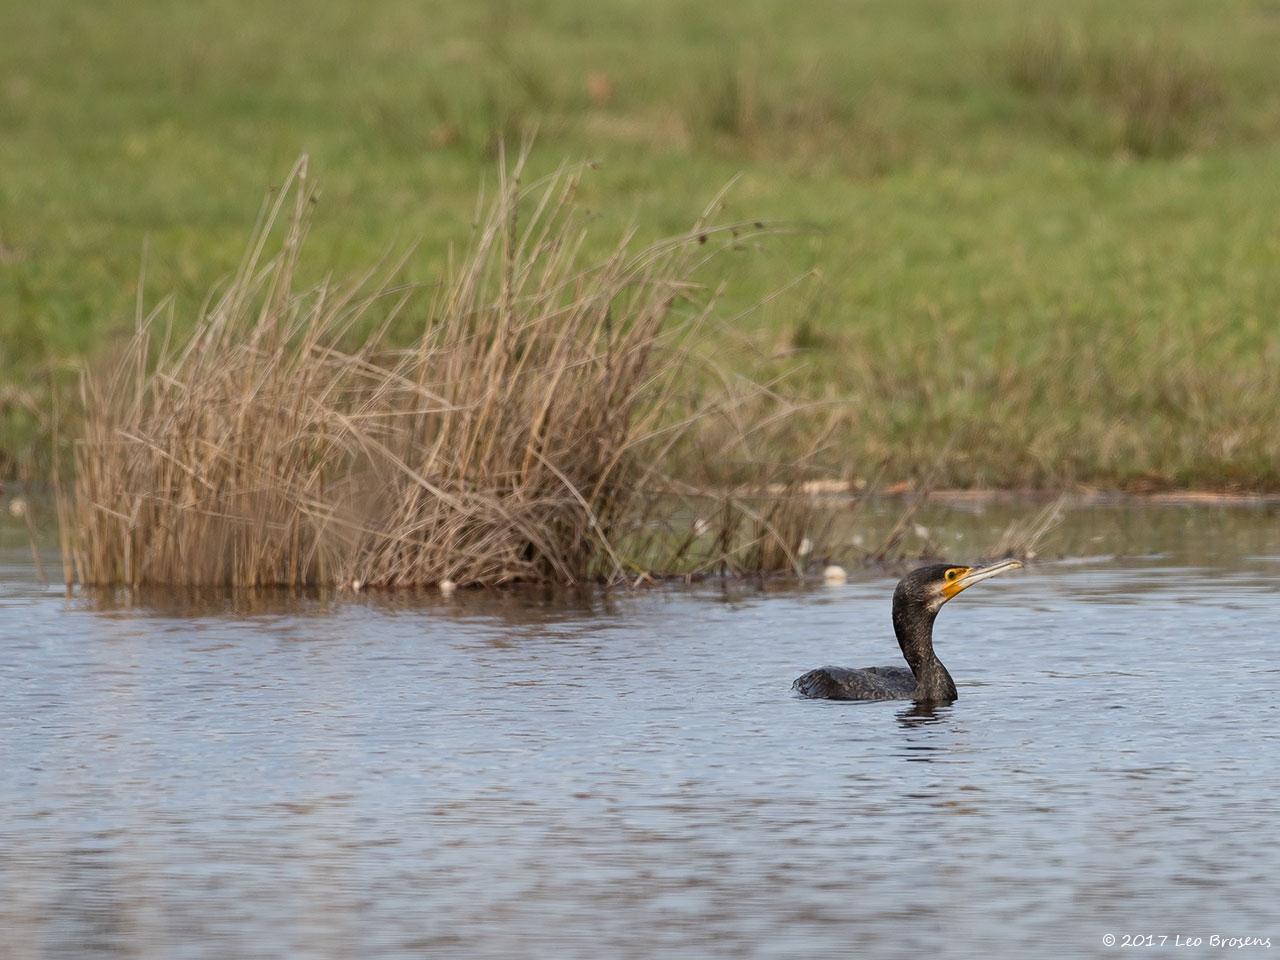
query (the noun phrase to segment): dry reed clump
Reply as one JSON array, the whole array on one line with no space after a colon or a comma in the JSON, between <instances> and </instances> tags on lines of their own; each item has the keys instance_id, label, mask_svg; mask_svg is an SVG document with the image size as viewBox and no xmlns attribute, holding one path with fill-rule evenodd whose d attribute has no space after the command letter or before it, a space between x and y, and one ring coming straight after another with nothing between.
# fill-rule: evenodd
<instances>
[{"instance_id":1,"label":"dry reed clump","mask_svg":"<svg viewBox=\"0 0 1280 960\"><path fill-rule=\"evenodd\" d=\"M632 578L664 563L688 572L713 562L676 550L679 525L696 523L681 500L653 493L670 486L659 471L711 404L681 394L688 352L683 336L705 316L714 298L698 296L693 277L713 254L718 231L699 223L691 233L636 250L627 237L598 264L582 267L583 230L573 210L577 174L567 170L527 190L521 186L522 157L502 178L469 253L433 295L396 283L394 267L382 278L299 290L296 275L309 206L305 159L260 225L239 271L181 344L155 334L156 314L143 318L119 361L83 377L84 423L74 451L75 481L60 507L68 583L109 584L402 586ZM737 520L719 535L714 560L757 569L794 568L794 521L784 531ZM385 330L422 310L414 343L391 350ZM291 204L278 254L265 256L275 226Z\"/></svg>"},{"instance_id":2,"label":"dry reed clump","mask_svg":"<svg viewBox=\"0 0 1280 960\"><path fill-rule=\"evenodd\" d=\"M1224 86L1213 64L1186 48L1164 39L1135 37L1122 40L1106 38L1091 30L1061 25L1042 25L1022 31L1008 47L1004 60L1008 80L1015 89L1042 97L1048 117L1075 139L1105 149L1119 148L1138 156L1177 154L1201 143L1213 134L1211 112L1225 100Z\"/></svg>"}]
</instances>

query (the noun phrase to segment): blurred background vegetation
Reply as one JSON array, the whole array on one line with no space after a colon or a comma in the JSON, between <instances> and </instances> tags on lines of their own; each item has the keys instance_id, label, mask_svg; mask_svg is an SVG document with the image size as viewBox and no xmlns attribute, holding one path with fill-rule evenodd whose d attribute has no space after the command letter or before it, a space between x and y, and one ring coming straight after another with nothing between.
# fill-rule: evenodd
<instances>
[{"instance_id":1,"label":"blurred background vegetation","mask_svg":"<svg viewBox=\"0 0 1280 960\"><path fill-rule=\"evenodd\" d=\"M682 230L730 179L729 216L765 219L794 228L732 256L729 308L746 307L803 275L806 280L707 336L733 339L773 370L788 393L828 402L822 416L838 418L827 466L837 476L899 479L927 471L939 485L1280 488L1280 56L1280 2L1269 0L1082 2L1075 0L858 0L699 2L692 0L472 0L468 2L47 2L0 1L0 474L39 473L51 419L49 388L130 328L144 258L147 301L172 293L178 319L194 317L210 287L234 269L264 195L305 151L321 193L303 272L346 274L417 243L407 276L429 281L470 233L478 186L493 180L499 143L537 129L533 168L549 171L567 159L599 162L583 186L602 243L633 224L644 239Z\"/></svg>"}]
</instances>

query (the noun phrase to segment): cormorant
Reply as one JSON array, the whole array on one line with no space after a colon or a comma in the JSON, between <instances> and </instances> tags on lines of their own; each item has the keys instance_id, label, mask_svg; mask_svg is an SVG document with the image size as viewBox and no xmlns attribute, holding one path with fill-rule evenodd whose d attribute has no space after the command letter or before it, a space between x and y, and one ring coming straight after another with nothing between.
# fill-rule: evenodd
<instances>
[{"instance_id":1,"label":"cormorant","mask_svg":"<svg viewBox=\"0 0 1280 960\"><path fill-rule=\"evenodd\" d=\"M945 564L928 565L912 571L898 583L893 596L892 616L895 633L903 655L910 669L894 666L854 669L828 666L809 671L794 681L793 688L805 697L819 699L860 700L908 699L931 702L952 702L959 696L951 676L934 653L932 637L933 623L942 605L972 585L1003 572L1022 567L1021 561L1007 559L979 567Z\"/></svg>"}]
</instances>

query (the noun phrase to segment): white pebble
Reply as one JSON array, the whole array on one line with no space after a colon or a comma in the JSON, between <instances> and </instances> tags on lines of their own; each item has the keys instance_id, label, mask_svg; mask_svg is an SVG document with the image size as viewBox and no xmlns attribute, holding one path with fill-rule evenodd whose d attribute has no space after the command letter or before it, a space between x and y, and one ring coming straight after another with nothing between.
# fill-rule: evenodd
<instances>
[{"instance_id":1,"label":"white pebble","mask_svg":"<svg viewBox=\"0 0 1280 960\"><path fill-rule=\"evenodd\" d=\"M844 584L847 580L847 574L844 568L838 565L833 564L824 568L823 573L824 582L830 585L835 585Z\"/></svg>"},{"instance_id":2,"label":"white pebble","mask_svg":"<svg viewBox=\"0 0 1280 960\"><path fill-rule=\"evenodd\" d=\"M710 529L710 525L704 518L697 518L694 522L692 530L695 537L700 537L706 534Z\"/></svg>"},{"instance_id":3,"label":"white pebble","mask_svg":"<svg viewBox=\"0 0 1280 960\"><path fill-rule=\"evenodd\" d=\"M363 586L363 582L358 579L353 580L351 585L353 592L359 593Z\"/></svg>"},{"instance_id":4,"label":"white pebble","mask_svg":"<svg viewBox=\"0 0 1280 960\"><path fill-rule=\"evenodd\" d=\"M440 593L444 596L450 596L457 590L457 583L450 579L445 579L439 582L438 586Z\"/></svg>"},{"instance_id":5,"label":"white pebble","mask_svg":"<svg viewBox=\"0 0 1280 960\"><path fill-rule=\"evenodd\" d=\"M15 497L10 501L8 509L12 517L19 518L24 517L27 512L27 504L26 500L20 497Z\"/></svg>"},{"instance_id":6,"label":"white pebble","mask_svg":"<svg viewBox=\"0 0 1280 960\"><path fill-rule=\"evenodd\" d=\"M799 556L803 557L809 555L813 549L813 544L809 537L804 537L799 544L798 552Z\"/></svg>"},{"instance_id":7,"label":"white pebble","mask_svg":"<svg viewBox=\"0 0 1280 960\"><path fill-rule=\"evenodd\" d=\"M920 539L925 540L929 539L930 533L928 528L920 524L914 524L914 534Z\"/></svg>"}]
</instances>

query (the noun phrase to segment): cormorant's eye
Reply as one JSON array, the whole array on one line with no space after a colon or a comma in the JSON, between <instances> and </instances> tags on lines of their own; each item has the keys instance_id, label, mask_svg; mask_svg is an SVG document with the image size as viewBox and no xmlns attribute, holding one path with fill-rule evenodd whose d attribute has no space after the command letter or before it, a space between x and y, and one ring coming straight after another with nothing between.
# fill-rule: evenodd
<instances>
[{"instance_id":1,"label":"cormorant's eye","mask_svg":"<svg viewBox=\"0 0 1280 960\"><path fill-rule=\"evenodd\" d=\"M958 573L957 569L951 569L945 572L945 578L947 581L951 581L955 579Z\"/></svg>"}]
</instances>

